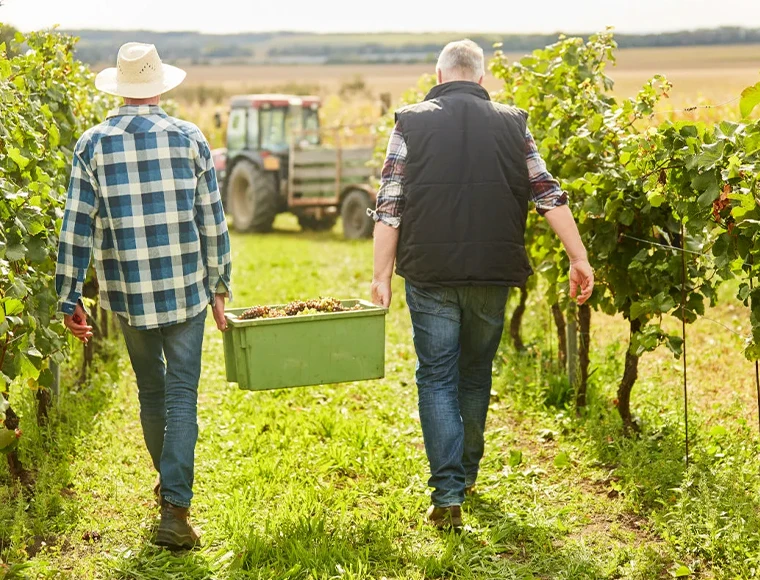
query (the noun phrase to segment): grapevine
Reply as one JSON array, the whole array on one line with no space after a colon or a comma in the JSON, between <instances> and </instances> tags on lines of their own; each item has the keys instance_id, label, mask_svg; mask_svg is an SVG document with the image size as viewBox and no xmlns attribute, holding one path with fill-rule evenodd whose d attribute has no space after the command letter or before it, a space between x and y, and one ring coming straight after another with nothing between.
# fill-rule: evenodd
<instances>
[{"instance_id":1,"label":"grapevine","mask_svg":"<svg viewBox=\"0 0 760 580\"><path fill-rule=\"evenodd\" d=\"M0 213L0 394L0 453L6 453L12 474L23 481L29 478L16 453L21 434L19 417L11 406L10 395L11 385L25 385L35 391L44 417L43 401L48 401L47 389L55 379L49 365L63 362L68 345L65 328L57 315L57 297L54 287L56 252L70 165L70 155L76 141L85 129L101 120L115 103L115 99L94 93L92 72L73 57L75 38L53 33L34 33L27 36L18 34L9 45L0 44Z\"/></svg>"}]
</instances>

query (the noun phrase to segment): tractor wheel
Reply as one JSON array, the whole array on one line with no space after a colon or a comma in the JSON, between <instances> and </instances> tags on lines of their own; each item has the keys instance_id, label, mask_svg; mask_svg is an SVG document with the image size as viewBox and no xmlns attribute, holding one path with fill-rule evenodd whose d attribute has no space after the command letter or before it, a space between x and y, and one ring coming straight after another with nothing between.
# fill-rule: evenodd
<instances>
[{"instance_id":1,"label":"tractor wheel","mask_svg":"<svg viewBox=\"0 0 760 580\"><path fill-rule=\"evenodd\" d=\"M367 210L372 208L371 198L367 192L360 190L352 190L345 198L342 204L341 215L343 223L343 230L345 239L352 239L371 238L374 227L374 221L367 214Z\"/></svg>"},{"instance_id":2,"label":"tractor wheel","mask_svg":"<svg viewBox=\"0 0 760 580\"><path fill-rule=\"evenodd\" d=\"M234 229L241 232L269 232L277 212L277 195L273 174L266 172L247 160L240 160L234 167L230 175L228 185L228 201Z\"/></svg>"},{"instance_id":3,"label":"tractor wheel","mask_svg":"<svg viewBox=\"0 0 760 580\"><path fill-rule=\"evenodd\" d=\"M337 214L333 214L329 215L326 215L320 218L312 215L298 215L298 221L301 228L306 231L329 231L334 227L337 221Z\"/></svg>"}]
</instances>

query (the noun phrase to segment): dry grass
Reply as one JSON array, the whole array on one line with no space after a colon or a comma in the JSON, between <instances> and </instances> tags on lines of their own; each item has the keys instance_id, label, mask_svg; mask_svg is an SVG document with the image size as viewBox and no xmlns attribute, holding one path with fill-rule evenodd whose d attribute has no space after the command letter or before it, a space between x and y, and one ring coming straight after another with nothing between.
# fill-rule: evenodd
<instances>
[{"instance_id":1,"label":"dry grass","mask_svg":"<svg viewBox=\"0 0 760 580\"><path fill-rule=\"evenodd\" d=\"M730 418L735 419L742 417L751 425L757 425L758 406L754 364L746 360L743 354L744 340L750 333L749 310L736 300L732 292L727 288L721 292L721 302L693 324L687 326L687 378L690 409L696 410L710 422ZM639 368L640 381L661 390L662 404L668 406L683 400L683 363L663 347L642 357ZM620 316L613 317L595 312L593 318L591 344L593 350L612 347L621 359L627 345L629 330L628 323ZM681 324L676 320L671 318L664 321L664 326L669 332L681 334ZM637 396L633 394L634 408Z\"/></svg>"}]
</instances>

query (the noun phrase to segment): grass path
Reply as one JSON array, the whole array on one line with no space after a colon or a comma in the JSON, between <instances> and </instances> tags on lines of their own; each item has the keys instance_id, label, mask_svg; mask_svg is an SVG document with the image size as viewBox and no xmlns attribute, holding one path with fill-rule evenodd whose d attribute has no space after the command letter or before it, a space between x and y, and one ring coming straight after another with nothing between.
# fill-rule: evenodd
<instances>
[{"instance_id":1,"label":"grass path","mask_svg":"<svg viewBox=\"0 0 760 580\"><path fill-rule=\"evenodd\" d=\"M37 534L53 533L57 538L30 560L29 576L44 578L220 579L445 578L478 579L669 579L685 563L694 577L744 577L736 566L720 573L720 560L735 563L738 557L694 548L709 540L692 538L702 524L689 525L670 489L684 484L677 424L677 382L658 393L656 369L670 365L666 358L651 357L634 400L655 436L632 442L620 440L609 394L616 384L624 326L613 319L600 326L592 361L597 370L589 418L582 422L560 407L546 407L542 401L568 392L561 379L553 379L541 354L519 358L505 341L498 356L484 462L477 494L464 506L468 532L460 536L439 533L422 524L428 502L427 469L417 413L413 375L414 355L401 281L395 280L393 306L387 318L386 378L381 381L265 392L244 392L225 382L221 335L207 325L199 408L200 436L197 448L194 519L204 533L204 548L177 556L151 546L149 538L158 516L151 492L153 476L141 436L133 375L123 358L118 363L118 380L113 384L100 383L69 397L86 399L92 415L80 430L67 426L65 473L50 468L49 484L70 483L61 493L39 494L30 504L39 516ZM291 220L277 221L284 230L269 236L233 237L235 307L322 295L365 297L371 273L371 244L342 241L337 233L312 235L290 231ZM720 481L691 497L704 509L724 503L755 509L755 500L745 493L746 506L727 493L712 495ZM757 546L757 518L748 515L736 532L746 537L726 546ZM715 474L753 485L751 464ZM0 475L0 498L21 502L9 489ZM715 418L730 415L730 400L716 411ZM530 333L539 337L541 316L534 317ZM87 540L97 531L100 541Z\"/></svg>"}]
</instances>

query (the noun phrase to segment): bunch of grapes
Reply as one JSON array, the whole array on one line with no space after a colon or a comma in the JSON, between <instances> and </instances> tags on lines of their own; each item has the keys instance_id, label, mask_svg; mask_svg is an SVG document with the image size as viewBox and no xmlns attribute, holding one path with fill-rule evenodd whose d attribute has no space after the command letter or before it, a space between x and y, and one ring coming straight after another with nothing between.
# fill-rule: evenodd
<instances>
[{"instance_id":1,"label":"bunch of grapes","mask_svg":"<svg viewBox=\"0 0 760 580\"><path fill-rule=\"evenodd\" d=\"M271 311L271 309L267 306L255 306L248 309L238 316L239 319L244 320L263 318L267 318Z\"/></svg>"},{"instance_id":2,"label":"bunch of grapes","mask_svg":"<svg viewBox=\"0 0 760 580\"><path fill-rule=\"evenodd\" d=\"M282 308L285 312L287 316L294 316L298 314L308 308L307 303L300 301L294 301L289 303Z\"/></svg>"},{"instance_id":3,"label":"bunch of grapes","mask_svg":"<svg viewBox=\"0 0 760 580\"><path fill-rule=\"evenodd\" d=\"M289 303L280 308L271 308L267 306L255 306L247 310L237 318L244 320L264 318L278 318L290 316L304 315L320 313L328 313L361 310L361 305L357 304L356 306L350 308L344 307L340 301L334 298L326 297L328 298L311 299L307 301L296 300Z\"/></svg>"}]
</instances>

